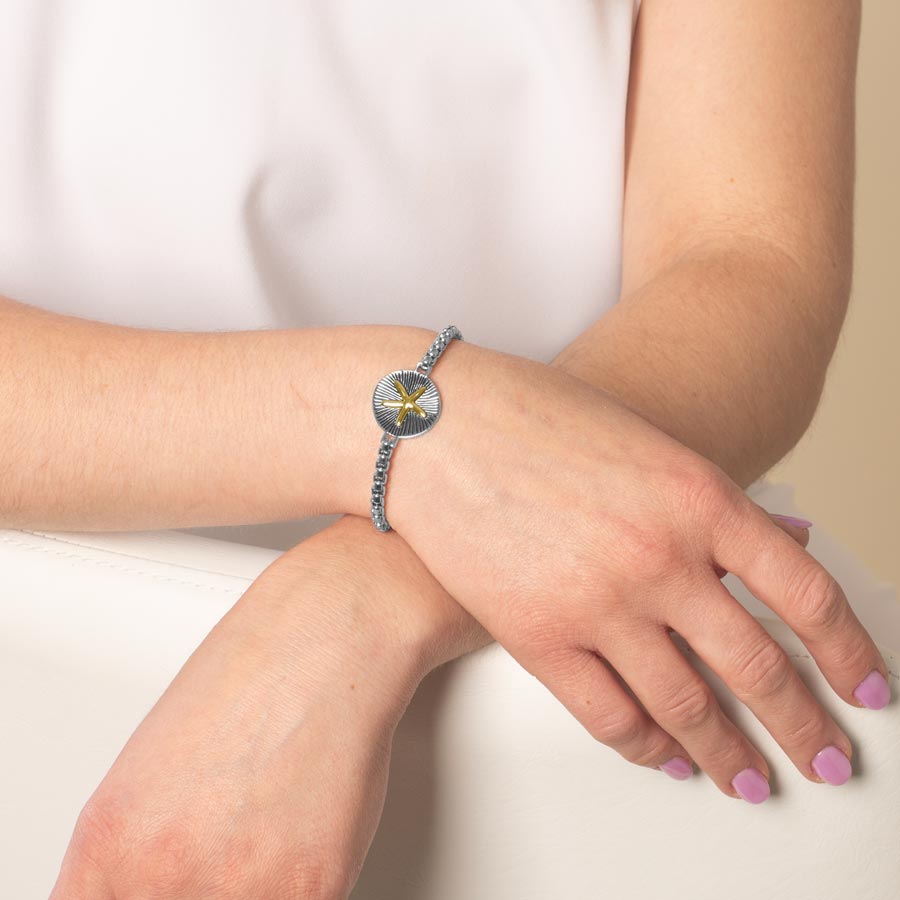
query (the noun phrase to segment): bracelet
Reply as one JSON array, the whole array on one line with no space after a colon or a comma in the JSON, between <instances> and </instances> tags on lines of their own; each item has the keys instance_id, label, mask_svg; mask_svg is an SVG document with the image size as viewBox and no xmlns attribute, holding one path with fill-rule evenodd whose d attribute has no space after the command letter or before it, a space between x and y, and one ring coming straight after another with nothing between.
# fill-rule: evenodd
<instances>
[{"instance_id":1,"label":"bracelet","mask_svg":"<svg viewBox=\"0 0 900 900\"><path fill-rule=\"evenodd\" d=\"M371 493L371 514L374 525L381 532L392 530L384 514L384 497L388 471L393 451L400 439L420 436L432 428L440 415L441 401L437 387L428 376L435 363L453 338L464 339L456 326L450 325L443 329L415 368L394 371L381 378L375 386L372 401L375 418L383 432L378 453Z\"/></svg>"}]
</instances>

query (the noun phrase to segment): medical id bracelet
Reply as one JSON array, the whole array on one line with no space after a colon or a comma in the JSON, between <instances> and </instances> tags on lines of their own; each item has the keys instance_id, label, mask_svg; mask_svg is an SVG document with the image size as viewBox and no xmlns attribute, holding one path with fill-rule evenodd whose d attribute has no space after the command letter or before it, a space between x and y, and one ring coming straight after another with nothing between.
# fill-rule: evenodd
<instances>
[{"instance_id":1,"label":"medical id bracelet","mask_svg":"<svg viewBox=\"0 0 900 900\"><path fill-rule=\"evenodd\" d=\"M464 339L457 326L449 325L441 331L418 365L413 369L397 370L386 375L377 382L373 394L373 411L377 422L383 431L374 474L371 495L371 516L376 529L384 532L392 530L385 516L384 507L385 489L392 453L400 439L420 436L432 428L440 415L441 401L437 387L428 376L435 363L453 338Z\"/></svg>"}]
</instances>

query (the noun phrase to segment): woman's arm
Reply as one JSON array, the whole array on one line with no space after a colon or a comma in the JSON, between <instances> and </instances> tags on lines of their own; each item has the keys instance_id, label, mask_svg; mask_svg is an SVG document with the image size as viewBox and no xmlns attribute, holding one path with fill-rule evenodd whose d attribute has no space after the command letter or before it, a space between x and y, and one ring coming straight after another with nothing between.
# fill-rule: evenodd
<instances>
[{"instance_id":1,"label":"woman's arm","mask_svg":"<svg viewBox=\"0 0 900 900\"><path fill-rule=\"evenodd\" d=\"M344 516L273 561L209 633L135 731L79 815L52 897L57 900L110 900L127 897L286 900L290 898L345 898L356 880L381 815L394 730L422 677L443 662L488 643L491 638L445 593L396 533L379 534L362 517ZM665 746L672 753L684 751L669 737Z\"/></svg>"},{"instance_id":2,"label":"woman's arm","mask_svg":"<svg viewBox=\"0 0 900 900\"><path fill-rule=\"evenodd\" d=\"M377 379L398 366L411 368L435 339L435 330L408 326L372 325L232 332L198 333L132 328L61 315L0 297L0 527L84 530L134 530L264 522L342 511L339 492L359 498L365 515L380 433L371 411L371 392ZM449 360L472 351L456 340L445 352Z\"/></svg>"},{"instance_id":3,"label":"woman's arm","mask_svg":"<svg viewBox=\"0 0 900 900\"><path fill-rule=\"evenodd\" d=\"M853 92L859 24L859 0L802 0L796 3L689 0L644 0L637 27L629 102L622 301L560 354L553 364L616 396L662 430L717 464L744 487L793 447L811 420L845 312L852 269ZM261 522L329 512L365 513L379 434L368 405L375 379L399 365L412 366L435 337L431 329L384 325L201 334L127 328L61 316L0 299L0 525L85 530L154 528ZM479 353L472 344L452 342L439 374L440 384L464 383Z\"/></svg>"},{"instance_id":4,"label":"woman's arm","mask_svg":"<svg viewBox=\"0 0 900 900\"><path fill-rule=\"evenodd\" d=\"M794 447L813 417L846 310L852 277L855 75L860 19L859 0L753 0L643 0L635 35L628 103L622 297L616 306L557 356L552 363L615 395L655 425L720 466L744 488Z\"/></svg>"},{"instance_id":5,"label":"woman's arm","mask_svg":"<svg viewBox=\"0 0 900 900\"><path fill-rule=\"evenodd\" d=\"M851 757L850 741L812 698L780 648L711 572L713 563L730 572L801 637L833 687L847 703L882 708L889 700L886 666L836 580L810 555L788 540L734 482L748 484L796 440L811 418L845 310L851 271L852 89L859 11L853 3L645 0L638 31L631 112L622 303L548 367L498 355L468 383L452 371L441 385L447 408L458 410L392 474L392 523L443 586L597 737L634 761L650 751L641 734L648 721L609 677L608 661L656 722L681 743L726 794L756 801L766 796L767 762L739 734L709 691L672 648L671 630L685 638L768 728L805 776L815 782L817 754L832 746ZM425 479L438 503L422 500Z\"/></svg>"}]
</instances>

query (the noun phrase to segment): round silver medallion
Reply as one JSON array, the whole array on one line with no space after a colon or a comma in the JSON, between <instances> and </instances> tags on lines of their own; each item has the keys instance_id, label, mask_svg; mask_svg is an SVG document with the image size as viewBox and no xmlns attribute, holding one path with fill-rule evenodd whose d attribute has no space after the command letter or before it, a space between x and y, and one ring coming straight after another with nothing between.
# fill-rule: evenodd
<instances>
[{"instance_id":1,"label":"round silver medallion","mask_svg":"<svg viewBox=\"0 0 900 900\"><path fill-rule=\"evenodd\" d=\"M373 392L373 410L376 420L383 431L399 438L415 437L428 431L437 421L441 408L440 396L436 386L429 377L415 370L404 369L392 372L380 379Z\"/></svg>"}]
</instances>

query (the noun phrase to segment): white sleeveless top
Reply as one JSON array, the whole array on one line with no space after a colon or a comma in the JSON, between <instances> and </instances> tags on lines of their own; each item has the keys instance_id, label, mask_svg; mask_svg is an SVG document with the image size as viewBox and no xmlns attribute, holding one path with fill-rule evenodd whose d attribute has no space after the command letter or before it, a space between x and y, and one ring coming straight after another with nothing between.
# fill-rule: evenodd
<instances>
[{"instance_id":1,"label":"white sleeveless top","mask_svg":"<svg viewBox=\"0 0 900 900\"><path fill-rule=\"evenodd\" d=\"M117 323L188 330L223 330L373 322L416 325L437 330L453 322L471 342L548 361L614 303L619 293L624 120L631 41L639 0L383 0L156 0L152 5L90 0L65 5L3 0L0 15L0 292L36 306Z\"/></svg>"},{"instance_id":2,"label":"white sleeveless top","mask_svg":"<svg viewBox=\"0 0 900 900\"><path fill-rule=\"evenodd\" d=\"M66 5L4 0L0 9L0 293L46 309L122 324L182 330L225 330L378 323L460 328L467 341L547 362L617 301L620 287L625 112L632 36L641 0L320 0L156 0L151 5L91 0ZM334 520L330 515L271 525L188 529L211 536L284 549ZM373 461L379 434L373 419Z\"/></svg>"}]
</instances>

